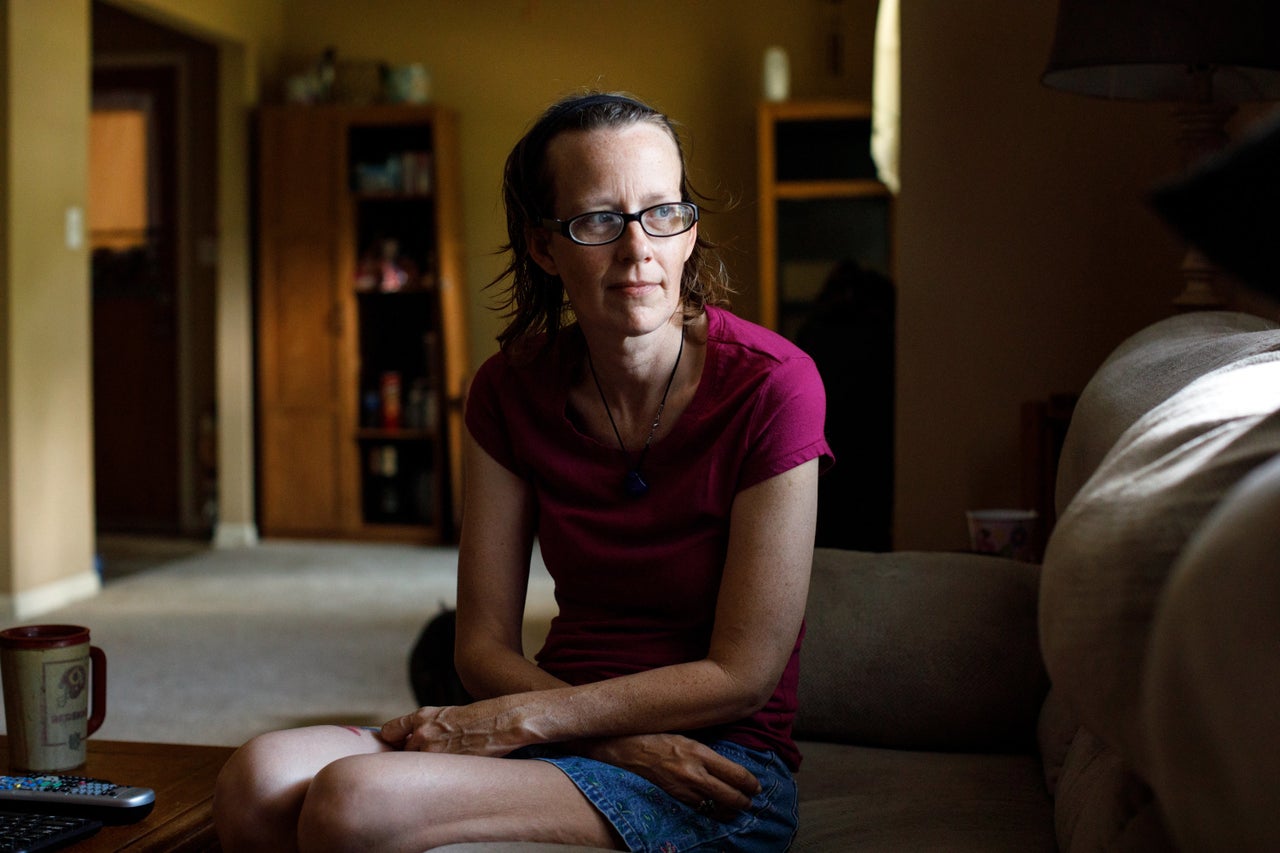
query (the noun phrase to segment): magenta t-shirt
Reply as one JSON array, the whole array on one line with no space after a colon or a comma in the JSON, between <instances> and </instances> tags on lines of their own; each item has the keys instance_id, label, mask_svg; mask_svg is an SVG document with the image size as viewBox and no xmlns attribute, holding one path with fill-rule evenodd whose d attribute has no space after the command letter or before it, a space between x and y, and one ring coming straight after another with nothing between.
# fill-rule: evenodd
<instances>
[{"instance_id":1,"label":"magenta t-shirt","mask_svg":"<svg viewBox=\"0 0 1280 853\"><path fill-rule=\"evenodd\" d=\"M544 561L555 582L559 613L536 660L545 671L575 685L706 657L720 580L727 552L730 514L736 493L818 456L825 468L833 459L824 435L825 393L813 360L785 338L722 310L708 307L707 356L696 394L669 434L651 446L641 470L651 490L638 498L626 494L623 478L639 454L633 447L630 461L614 442L601 443L580 430L567 404L568 390L583 365L583 340L576 326L562 331L553 347L518 365L499 352L485 362L475 376L467 399L466 422L471 435L494 459L530 484L536 496L537 534ZM802 628L783 676L767 705L753 716L728 725L689 734L701 740L728 739L746 747L774 751L795 770L801 760L790 733L796 705Z\"/></svg>"}]
</instances>

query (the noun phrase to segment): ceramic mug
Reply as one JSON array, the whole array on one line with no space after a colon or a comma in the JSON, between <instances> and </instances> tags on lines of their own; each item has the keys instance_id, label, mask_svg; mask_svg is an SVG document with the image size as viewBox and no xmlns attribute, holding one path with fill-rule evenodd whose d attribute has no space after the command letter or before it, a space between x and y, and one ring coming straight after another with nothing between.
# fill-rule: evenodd
<instances>
[{"instance_id":1,"label":"ceramic mug","mask_svg":"<svg viewBox=\"0 0 1280 853\"><path fill-rule=\"evenodd\" d=\"M35 625L0 630L0 674L2 678L8 740L10 769L43 772L65 771L82 766L86 759L86 739L102 725L106 710L106 658L102 650L91 645L89 629L70 625Z\"/></svg>"},{"instance_id":2,"label":"ceramic mug","mask_svg":"<svg viewBox=\"0 0 1280 853\"><path fill-rule=\"evenodd\" d=\"M1038 516L1035 510L1013 509L987 509L983 510L971 510L966 513L970 538L971 550L975 552L993 554L1027 562L1035 562L1035 539Z\"/></svg>"}]
</instances>

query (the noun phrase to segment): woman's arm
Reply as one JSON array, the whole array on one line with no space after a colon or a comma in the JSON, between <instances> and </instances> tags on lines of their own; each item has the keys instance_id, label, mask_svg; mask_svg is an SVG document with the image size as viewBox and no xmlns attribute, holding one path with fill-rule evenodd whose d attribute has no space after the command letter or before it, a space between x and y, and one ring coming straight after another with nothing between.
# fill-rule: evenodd
<instances>
[{"instance_id":1,"label":"woman's arm","mask_svg":"<svg viewBox=\"0 0 1280 853\"><path fill-rule=\"evenodd\" d=\"M566 686L525 658L522 646L522 628L534 531L534 505L530 487L482 449L468 436L464 449L465 483L463 523L459 549L456 666L467 692L478 699Z\"/></svg>"},{"instance_id":2,"label":"woman's arm","mask_svg":"<svg viewBox=\"0 0 1280 853\"><path fill-rule=\"evenodd\" d=\"M520 626L526 592L533 523L526 484L469 440L466 451L468 493L460 553L457 665L470 694L482 699L509 694L566 687L565 683L532 664L522 655ZM581 754L634 771L693 807L709 799L725 809L746 809L760 786L751 772L703 745L679 735L657 734L583 740L569 748Z\"/></svg>"},{"instance_id":3,"label":"woman's arm","mask_svg":"<svg viewBox=\"0 0 1280 853\"><path fill-rule=\"evenodd\" d=\"M426 709L386 724L384 736L411 749L498 755L529 744L589 738L690 730L731 722L753 714L769 700L791 655L803 616L811 564L816 513L818 460L812 460L739 493L731 513L730 540L708 655L704 659L575 687L561 686L519 654L519 622L510 616L522 606L527 568L517 589L511 578L513 557L531 546L532 507L526 491L518 498L481 494L467 500L467 512L479 505L478 513L467 520L466 555L459 596L461 662L467 687L492 698L462 707ZM501 484L502 474L518 480L480 452L473 452L467 473L490 478L468 482L469 490ZM523 534L515 534L510 517L523 518Z\"/></svg>"}]
</instances>

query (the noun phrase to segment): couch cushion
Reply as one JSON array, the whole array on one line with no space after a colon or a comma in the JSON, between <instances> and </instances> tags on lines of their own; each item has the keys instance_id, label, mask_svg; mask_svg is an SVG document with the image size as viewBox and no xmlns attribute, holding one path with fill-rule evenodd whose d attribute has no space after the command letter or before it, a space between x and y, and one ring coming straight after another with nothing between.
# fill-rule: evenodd
<instances>
[{"instance_id":1,"label":"couch cushion","mask_svg":"<svg viewBox=\"0 0 1280 853\"><path fill-rule=\"evenodd\" d=\"M1183 849L1280 850L1280 787L1276 783L1280 749L1280 461L1279 456L1252 474L1225 498L1183 554L1172 573L1152 633L1145 698L1151 781L1166 809L1170 830ZM1280 412L1268 420L1280 422Z\"/></svg>"},{"instance_id":2,"label":"couch cushion","mask_svg":"<svg viewBox=\"0 0 1280 853\"><path fill-rule=\"evenodd\" d=\"M1167 318L1133 335L1117 347L1094 374L1079 398L1059 458L1055 503L1059 516L1119 438L1137 419L1197 378L1255 353L1274 351L1277 346L1276 323L1249 315L1231 312L1196 312Z\"/></svg>"},{"instance_id":3,"label":"couch cushion","mask_svg":"<svg viewBox=\"0 0 1280 853\"><path fill-rule=\"evenodd\" d=\"M1031 754L984 755L890 750L834 744L802 742L806 762L797 777L800 796L800 825L791 853L814 851L945 851L949 853L1007 851L1021 853L1056 850L1052 829L1053 807L1042 781L1039 759Z\"/></svg>"},{"instance_id":4,"label":"couch cushion","mask_svg":"<svg viewBox=\"0 0 1280 853\"><path fill-rule=\"evenodd\" d=\"M1054 684L1085 726L1119 751L1128 766L1144 774L1144 724L1139 712L1142 666L1155 607L1175 558L1211 509L1249 472L1280 451L1280 422L1266 416L1280 407L1280 333L1271 332L1275 347L1218 369L1194 381L1142 416L1124 433L1060 519L1047 548L1041 583L1041 637L1047 666Z\"/></svg>"},{"instance_id":5,"label":"couch cushion","mask_svg":"<svg viewBox=\"0 0 1280 853\"><path fill-rule=\"evenodd\" d=\"M797 736L809 739L913 749L986 751L1025 749L1033 743L1037 714L1048 687L1037 643L1036 614L1038 566L986 555L906 552L877 553L816 549L807 613L808 633L802 650Z\"/></svg>"}]
</instances>

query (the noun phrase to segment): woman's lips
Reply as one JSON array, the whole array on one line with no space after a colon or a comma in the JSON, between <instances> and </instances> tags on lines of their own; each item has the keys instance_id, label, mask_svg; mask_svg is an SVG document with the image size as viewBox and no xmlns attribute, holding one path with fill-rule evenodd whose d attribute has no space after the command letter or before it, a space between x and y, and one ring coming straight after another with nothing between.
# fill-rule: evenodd
<instances>
[{"instance_id":1,"label":"woman's lips","mask_svg":"<svg viewBox=\"0 0 1280 853\"><path fill-rule=\"evenodd\" d=\"M621 292L631 294L636 294L645 292L653 288L659 287L658 283L647 281L629 281L625 282L621 282L611 285L610 289Z\"/></svg>"}]
</instances>

